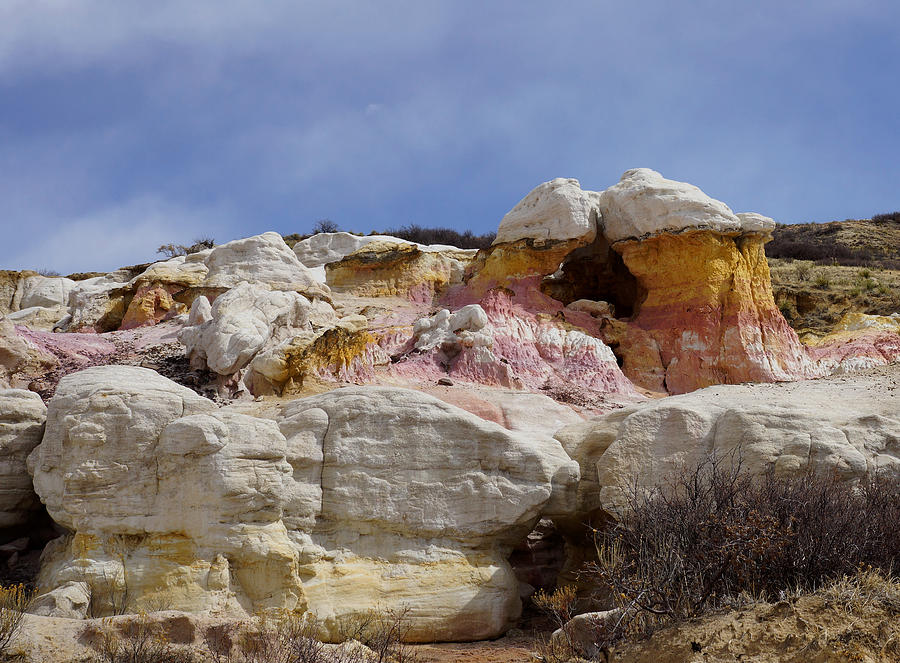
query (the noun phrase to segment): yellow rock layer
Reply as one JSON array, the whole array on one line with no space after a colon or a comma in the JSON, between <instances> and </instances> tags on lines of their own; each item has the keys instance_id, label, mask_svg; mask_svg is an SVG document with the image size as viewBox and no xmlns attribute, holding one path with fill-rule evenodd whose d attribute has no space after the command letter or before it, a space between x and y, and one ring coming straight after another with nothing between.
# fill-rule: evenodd
<instances>
[{"instance_id":1,"label":"yellow rock layer","mask_svg":"<svg viewBox=\"0 0 900 663\"><path fill-rule=\"evenodd\" d=\"M327 279L330 287L358 296L416 296L426 292L432 295L450 284L461 280L463 270L470 260L468 253L461 251L424 252L412 244L375 241L370 243L336 263L326 265Z\"/></svg>"},{"instance_id":2,"label":"yellow rock layer","mask_svg":"<svg viewBox=\"0 0 900 663\"><path fill-rule=\"evenodd\" d=\"M659 346L661 365L665 372L665 386L670 393L682 393L714 384L791 379L805 375L809 369L809 361L795 333L786 322L775 304L764 249L765 235L728 236L708 231L697 231L674 235L662 235L639 241L619 242L614 247L647 295L638 305L631 324L649 333Z\"/></svg>"}]
</instances>

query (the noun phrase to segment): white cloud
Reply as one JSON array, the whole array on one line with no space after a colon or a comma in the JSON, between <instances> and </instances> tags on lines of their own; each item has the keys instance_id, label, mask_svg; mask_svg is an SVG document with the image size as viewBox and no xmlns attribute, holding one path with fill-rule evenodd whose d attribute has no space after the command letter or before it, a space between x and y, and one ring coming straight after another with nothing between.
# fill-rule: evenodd
<instances>
[{"instance_id":1,"label":"white cloud","mask_svg":"<svg viewBox=\"0 0 900 663\"><path fill-rule=\"evenodd\" d=\"M222 209L181 206L154 196L142 196L118 205L106 207L71 219L57 219L51 224L54 228L51 233L28 235L29 244L22 247L4 247L3 267L9 269L51 269L63 273L86 271L111 271L121 266L159 260L156 249L166 243L187 244L200 235L212 236L220 242L230 238L216 236L216 230L226 226L229 215Z\"/></svg>"},{"instance_id":2,"label":"white cloud","mask_svg":"<svg viewBox=\"0 0 900 663\"><path fill-rule=\"evenodd\" d=\"M414 51L427 47L446 26L446 14L453 9L452 4L412 3L395 0L374 3L349 0L330 0L326 2L296 2L292 0L268 0L264 4L239 0L156 0L149 2L121 0L4 0L0 5L0 74L14 75L38 71L66 71L95 66L117 69L147 61L157 55L181 48L199 51L214 58L231 58L261 52L281 56L299 65L311 64L295 58L299 54L314 58L327 57L337 60L354 58L376 50L383 54Z\"/></svg>"}]
</instances>

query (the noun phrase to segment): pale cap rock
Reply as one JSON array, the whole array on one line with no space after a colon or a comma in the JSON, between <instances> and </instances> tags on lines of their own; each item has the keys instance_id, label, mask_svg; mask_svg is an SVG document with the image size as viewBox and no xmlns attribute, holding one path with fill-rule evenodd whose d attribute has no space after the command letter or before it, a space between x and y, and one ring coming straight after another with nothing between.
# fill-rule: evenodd
<instances>
[{"instance_id":1,"label":"pale cap rock","mask_svg":"<svg viewBox=\"0 0 900 663\"><path fill-rule=\"evenodd\" d=\"M742 222L727 205L710 197L694 185L665 178L659 173L645 167L626 171L619 182L600 194L600 209L602 213L605 237L612 243L632 239L639 239L660 234L705 229L724 234L737 234L743 231Z\"/></svg>"},{"instance_id":2,"label":"pale cap rock","mask_svg":"<svg viewBox=\"0 0 900 663\"><path fill-rule=\"evenodd\" d=\"M557 178L537 186L502 218L493 245L507 243L523 239L554 240L562 241L574 239L590 242L595 238L599 216L599 193L582 190L577 179L567 178Z\"/></svg>"}]
</instances>

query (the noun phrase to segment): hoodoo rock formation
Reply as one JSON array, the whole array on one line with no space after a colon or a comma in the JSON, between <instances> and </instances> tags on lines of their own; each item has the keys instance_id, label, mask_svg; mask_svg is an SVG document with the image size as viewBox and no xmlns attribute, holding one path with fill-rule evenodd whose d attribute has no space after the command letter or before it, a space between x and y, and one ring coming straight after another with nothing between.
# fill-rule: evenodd
<instances>
[{"instance_id":1,"label":"hoodoo rock formation","mask_svg":"<svg viewBox=\"0 0 900 663\"><path fill-rule=\"evenodd\" d=\"M797 379L817 374L793 330L784 319L774 301L763 247L775 222L757 214L734 215L726 205L705 195L697 187L665 179L653 170L639 169L626 172L620 182L600 195L605 234L644 294L629 324L648 333L658 347L661 370L630 376L647 388L681 394L711 384Z\"/></svg>"}]
</instances>

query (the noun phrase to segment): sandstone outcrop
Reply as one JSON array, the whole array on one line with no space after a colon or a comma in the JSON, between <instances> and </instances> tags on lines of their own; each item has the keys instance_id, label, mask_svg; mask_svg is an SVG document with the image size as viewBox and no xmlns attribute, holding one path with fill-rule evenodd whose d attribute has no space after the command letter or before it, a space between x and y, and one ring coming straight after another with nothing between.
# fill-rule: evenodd
<instances>
[{"instance_id":1,"label":"sandstone outcrop","mask_svg":"<svg viewBox=\"0 0 900 663\"><path fill-rule=\"evenodd\" d=\"M558 516L572 511L579 469L553 438L511 432L425 394L397 388L347 388L283 404L272 420L222 408L146 369L112 366L88 369L64 378L50 403L45 438L28 459L35 487L53 519L74 533L48 546L39 580L38 612L51 615L108 614L119 603L129 610L162 605L173 609L244 614L270 609L311 610L321 619L330 637L338 637L342 621L370 609L409 606L413 640L485 638L501 634L519 614L518 584L506 559L514 545L529 532L541 515Z\"/></svg>"},{"instance_id":2,"label":"sandstone outcrop","mask_svg":"<svg viewBox=\"0 0 900 663\"><path fill-rule=\"evenodd\" d=\"M557 178L537 186L504 216L501 221L493 244L509 243L524 239L555 241L577 240L587 243L592 242L596 235L599 216L599 193L582 190L577 179Z\"/></svg>"},{"instance_id":3,"label":"sandstone outcrop","mask_svg":"<svg viewBox=\"0 0 900 663\"><path fill-rule=\"evenodd\" d=\"M489 249L479 251L466 273L466 287L471 297L477 299L495 287L515 287L524 279L549 275L556 272L564 258L575 250L591 243L597 235L600 222L599 193L581 190L578 180L558 178L536 187L504 216L493 244Z\"/></svg>"},{"instance_id":4,"label":"sandstone outcrop","mask_svg":"<svg viewBox=\"0 0 900 663\"><path fill-rule=\"evenodd\" d=\"M68 331L95 331L100 332L151 325L185 312L198 296L207 296L210 300L241 283L251 283L267 289L300 293L310 298L328 300L331 292L309 269L305 267L277 233L268 232L263 234L236 240L206 250L135 268L125 268L109 274L79 281L73 288L68 303L69 314L58 326Z\"/></svg>"},{"instance_id":5,"label":"sandstone outcrop","mask_svg":"<svg viewBox=\"0 0 900 663\"><path fill-rule=\"evenodd\" d=\"M390 364L391 358L377 343L375 336L369 332L366 317L358 315L351 315L340 319L332 326L301 332L266 350L259 352L250 363L244 382L255 396L268 394L287 395L303 390L305 379L312 377L328 381L358 382L374 378L374 366Z\"/></svg>"},{"instance_id":6,"label":"sandstone outcrop","mask_svg":"<svg viewBox=\"0 0 900 663\"><path fill-rule=\"evenodd\" d=\"M367 278L378 282L358 291L362 294L381 296L388 294L399 294L404 297L417 283L399 273L405 270L416 272L426 277L433 290L440 290L449 283L458 282L462 274L460 264L465 265L474 257L476 250L462 249L445 245L424 245L387 235L357 235L346 232L318 233L295 244L293 250L303 264L317 274L321 280L337 287L347 288L355 292L360 286L360 281L352 279L352 268L347 265L341 266L336 264L373 242L380 243L368 257ZM358 265L367 260L353 258L353 264ZM330 276L326 265L333 265ZM400 281L391 283L392 276Z\"/></svg>"},{"instance_id":7,"label":"sandstone outcrop","mask_svg":"<svg viewBox=\"0 0 900 663\"><path fill-rule=\"evenodd\" d=\"M17 272L3 270L0 274L0 312L16 324L26 325L34 329L52 329L59 319L66 315L66 307L69 294L76 284L73 280L63 277L48 277L29 271Z\"/></svg>"},{"instance_id":8,"label":"sandstone outcrop","mask_svg":"<svg viewBox=\"0 0 900 663\"><path fill-rule=\"evenodd\" d=\"M12 321L5 317L0 316L0 389L12 387L17 388L27 388L33 378L55 367L59 363L55 356L38 348L20 335Z\"/></svg>"},{"instance_id":9,"label":"sandstone outcrop","mask_svg":"<svg viewBox=\"0 0 900 663\"><path fill-rule=\"evenodd\" d=\"M620 182L599 196L605 235L636 281L642 296L627 327L645 331L659 348L658 369L646 366L650 345L641 343L642 361L633 361L642 371L630 370L629 378L651 390L682 393L713 384L796 379L820 374L774 302L764 247L772 222L757 214L734 215L724 203L711 199L694 186L669 180L648 169L627 170Z\"/></svg>"},{"instance_id":10,"label":"sandstone outcrop","mask_svg":"<svg viewBox=\"0 0 900 663\"><path fill-rule=\"evenodd\" d=\"M430 304L435 295L440 293L450 286L462 282L464 271L477 251L439 245L425 246L390 237L382 237L366 243L337 262L325 264L326 279L329 286L342 293L368 297L398 296Z\"/></svg>"},{"instance_id":11,"label":"sandstone outcrop","mask_svg":"<svg viewBox=\"0 0 900 663\"><path fill-rule=\"evenodd\" d=\"M0 389L0 528L26 524L33 513L39 509L40 503L34 491L26 465L26 458L41 441L47 409L38 395L32 392L14 389Z\"/></svg>"},{"instance_id":12,"label":"sandstone outcrop","mask_svg":"<svg viewBox=\"0 0 900 663\"><path fill-rule=\"evenodd\" d=\"M294 291L311 297L328 298L329 288L320 283L310 271L305 267L277 233L268 232L259 235L222 244L211 250L205 261L208 272L202 286L208 288L228 289L245 282L264 284L273 290Z\"/></svg>"},{"instance_id":13,"label":"sandstone outcrop","mask_svg":"<svg viewBox=\"0 0 900 663\"><path fill-rule=\"evenodd\" d=\"M619 182L600 194L599 205L603 220L603 232L609 242L614 243L626 240L637 240L661 234L676 234L689 230L707 230L719 234L738 234L744 231L741 220L723 203L708 196L694 185L667 179L657 172L646 168L626 170Z\"/></svg>"},{"instance_id":14,"label":"sandstone outcrop","mask_svg":"<svg viewBox=\"0 0 900 663\"><path fill-rule=\"evenodd\" d=\"M503 632L518 614L518 585L506 560L513 545L531 530L541 513L563 513L571 509L577 468L552 439L513 433L424 394L395 388L346 388L286 404L281 427L298 459L290 459L296 477L302 472L321 493L308 494L293 517L316 521L307 544L304 536L291 535L301 542L301 574L315 574L304 586L311 610L331 624L366 607L375 597L388 607L410 605L415 639L476 639ZM315 462L321 452L323 463L319 471Z\"/></svg>"},{"instance_id":15,"label":"sandstone outcrop","mask_svg":"<svg viewBox=\"0 0 900 663\"><path fill-rule=\"evenodd\" d=\"M296 292L273 291L250 283L242 283L219 296L211 306L205 296L198 297L192 305L187 326L180 332L179 337L193 366L207 369L224 376L232 376L246 366L256 354L268 344L274 345L302 330L310 329L308 300Z\"/></svg>"},{"instance_id":16,"label":"sandstone outcrop","mask_svg":"<svg viewBox=\"0 0 900 663\"><path fill-rule=\"evenodd\" d=\"M614 515L620 511L629 488L654 485L681 468L691 468L710 455L738 454L745 469L755 474L793 475L809 470L832 473L848 481L858 481L877 472L900 480L900 452L895 444L900 434L900 393L895 389L883 392L871 378L860 376L838 380L816 380L782 384L722 385L618 410L591 422L565 427L556 435L571 456L579 461L583 477L579 492L579 514L589 514L599 510Z\"/></svg>"},{"instance_id":17,"label":"sandstone outcrop","mask_svg":"<svg viewBox=\"0 0 900 663\"><path fill-rule=\"evenodd\" d=\"M447 308L430 317L419 320L414 326L411 346L391 368L397 374L437 380L443 375L475 383L571 395L577 402L585 399L584 405L592 404L585 392L596 392L595 396L614 393L637 397L636 391L620 370L613 352L600 340L571 325L564 325L549 316L531 313L515 304L507 291L498 288L483 298L480 305L466 305L452 314Z\"/></svg>"},{"instance_id":18,"label":"sandstone outcrop","mask_svg":"<svg viewBox=\"0 0 900 663\"><path fill-rule=\"evenodd\" d=\"M281 521L282 479L291 471L284 459L284 439L273 422L233 413L219 412L213 403L147 369L121 366L91 368L63 378L50 404L45 436L28 460L35 487L52 518L73 533L48 545L39 579L38 614L65 616L103 615L118 611L170 607L189 611L296 608L302 594L296 574L295 556ZM71 599L79 591L87 600Z\"/></svg>"}]
</instances>

